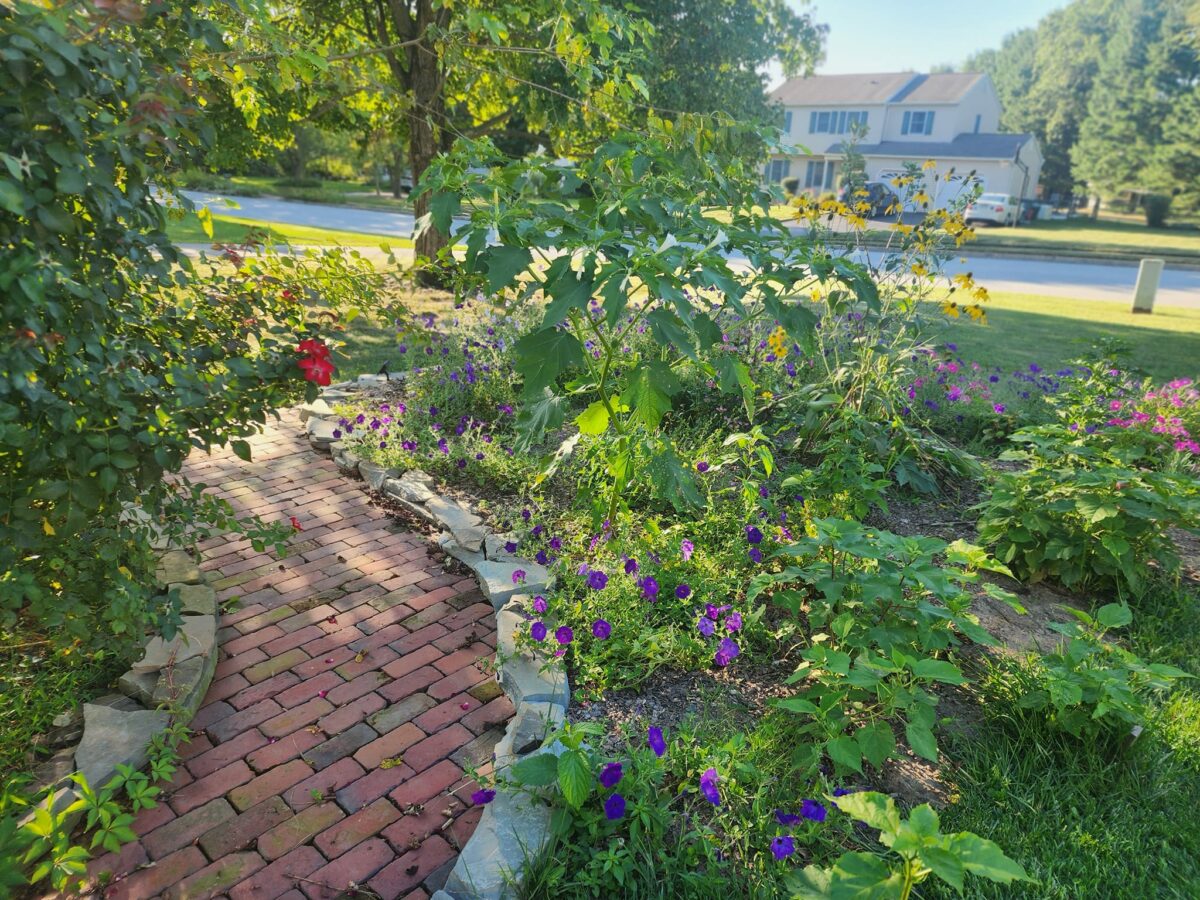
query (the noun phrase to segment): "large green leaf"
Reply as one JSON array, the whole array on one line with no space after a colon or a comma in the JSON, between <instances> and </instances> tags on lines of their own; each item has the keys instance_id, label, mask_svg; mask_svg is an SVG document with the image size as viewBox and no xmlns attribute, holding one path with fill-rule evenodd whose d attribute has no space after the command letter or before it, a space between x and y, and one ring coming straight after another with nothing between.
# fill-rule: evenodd
<instances>
[{"instance_id":1,"label":"large green leaf","mask_svg":"<svg viewBox=\"0 0 1200 900\"><path fill-rule=\"evenodd\" d=\"M539 787L551 784L558 778L558 759L553 753L544 752L526 757L515 764L511 770L513 777L523 785L531 787Z\"/></svg>"},{"instance_id":2,"label":"large green leaf","mask_svg":"<svg viewBox=\"0 0 1200 900\"><path fill-rule=\"evenodd\" d=\"M830 895L833 900L894 900L902 894L903 880L899 872L893 872L882 859L864 851L842 854L833 867Z\"/></svg>"},{"instance_id":3,"label":"large green leaf","mask_svg":"<svg viewBox=\"0 0 1200 900\"><path fill-rule=\"evenodd\" d=\"M610 417L608 409L602 401L596 401L591 404L574 420L582 434L595 435L601 434L608 429Z\"/></svg>"},{"instance_id":4,"label":"large green leaf","mask_svg":"<svg viewBox=\"0 0 1200 900\"><path fill-rule=\"evenodd\" d=\"M442 235L449 236L453 218L460 210L460 198L456 194L445 192L439 192L433 194L430 204L430 211L432 223Z\"/></svg>"},{"instance_id":5,"label":"large green leaf","mask_svg":"<svg viewBox=\"0 0 1200 900\"><path fill-rule=\"evenodd\" d=\"M855 739L848 736L841 736L829 741L825 747L831 759L842 768L861 773L863 753Z\"/></svg>"},{"instance_id":6,"label":"large green leaf","mask_svg":"<svg viewBox=\"0 0 1200 900\"><path fill-rule=\"evenodd\" d=\"M593 281L587 266L584 273L577 273L570 267L570 257L561 257L553 265L558 266L563 263L544 287L544 291L551 299L544 314L543 325L549 326L561 322L572 309L585 309L592 295Z\"/></svg>"},{"instance_id":7,"label":"large green leaf","mask_svg":"<svg viewBox=\"0 0 1200 900\"><path fill-rule=\"evenodd\" d=\"M963 882L965 871L961 860L952 852L939 846L933 846L920 849L919 855L922 862L939 878L954 887L956 891L961 892L963 888Z\"/></svg>"},{"instance_id":8,"label":"large green leaf","mask_svg":"<svg viewBox=\"0 0 1200 900\"><path fill-rule=\"evenodd\" d=\"M900 825L900 816L894 800L890 797L879 792L861 791L835 798L833 802L844 813L886 834L895 834Z\"/></svg>"},{"instance_id":9,"label":"large green leaf","mask_svg":"<svg viewBox=\"0 0 1200 900\"><path fill-rule=\"evenodd\" d=\"M909 721L906 725L906 738L911 749L919 755L932 762L938 762L938 752L935 738L930 728L921 722Z\"/></svg>"},{"instance_id":10,"label":"large green leaf","mask_svg":"<svg viewBox=\"0 0 1200 900\"><path fill-rule=\"evenodd\" d=\"M558 781L564 797L574 809L579 809L591 793L593 785L593 774L589 759L586 753L580 750L569 750L559 756L557 765Z\"/></svg>"},{"instance_id":11,"label":"large green leaf","mask_svg":"<svg viewBox=\"0 0 1200 900\"><path fill-rule=\"evenodd\" d=\"M667 449L652 458L647 468L657 493L668 501L680 512L703 505L703 500L689 471L683 467L678 457L673 450Z\"/></svg>"},{"instance_id":12,"label":"large green leaf","mask_svg":"<svg viewBox=\"0 0 1200 900\"><path fill-rule=\"evenodd\" d=\"M694 361L697 357L692 338L679 318L664 308L659 308L646 315L654 337L661 343L674 348Z\"/></svg>"},{"instance_id":13,"label":"large green leaf","mask_svg":"<svg viewBox=\"0 0 1200 900\"><path fill-rule=\"evenodd\" d=\"M856 732L855 737L863 756L876 768L880 767L896 748L896 742L891 728L885 721L878 721L861 728Z\"/></svg>"},{"instance_id":14,"label":"large green leaf","mask_svg":"<svg viewBox=\"0 0 1200 900\"><path fill-rule=\"evenodd\" d=\"M996 843L969 832L963 832L949 837L949 849L958 856L965 870L990 880L1006 884L1015 880L1034 881L1019 863L1006 856L1002 850Z\"/></svg>"},{"instance_id":15,"label":"large green leaf","mask_svg":"<svg viewBox=\"0 0 1200 900\"><path fill-rule=\"evenodd\" d=\"M522 337L514 346L515 361L514 366L524 379L524 397L529 398L541 397L544 389L553 385L560 374L572 367L580 365L583 361L583 347L571 332L551 328L545 328Z\"/></svg>"},{"instance_id":16,"label":"large green leaf","mask_svg":"<svg viewBox=\"0 0 1200 900\"><path fill-rule=\"evenodd\" d=\"M915 676L950 684L965 684L966 680L957 666L946 660L940 660L932 658L926 658L918 661L912 667L912 671Z\"/></svg>"},{"instance_id":17,"label":"large green leaf","mask_svg":"<svg viewBox=\"0 0 1200 900\"><path fill-rule=\"evenodd\" d=\"M1114 628L1123 627L1131 623L1133 618L1131 609L1125 604L1109 603L1097 610L1096 619L1106 628Z\"/></svg>"},{"instance_id":18,"label":"large green leaf","mask_svg":"<svg viewBox=\"0 0 1200 900\"><path fill-rule=\"evenodd\" d=\"M668 365L658 360L641 363L635 370L621 398L623 404L630 407L633 419L641 422L650 430L657 429L663 417L671 408L671 397L680 391L682 386L678 378Z\"/></svg>"},{"instance_id":19,"label":"large green leaf","mask_svg":"<svg viewBox=\"0 0 1200 900\"><path fill-rule=\"evenodd\" d=\"M477 264L485 269L488 289L490 293L497 293L510 285L520 273L526 269L532 260L531 252L527 248L503 245L490 247L480 253Z\"/></svg>"},{"instance_id":20,"label":"large green leaf","mask_svg":"<svg viewBox=\"0 0 1200 900\"><path fill-rule=\"evenodd\" d=\"M753 421L754 415L754 396L755 386L747 366L734 355L722 353L715 357L713 362L718 375L718 384L721 391L727 393L740 393L746 410L748 419Z\"/></svg>"},{"instance_id":21,"label":"large green leaf","mask_svg":"<svg viewBox=\"0 0 1200 900\"><path fill-rule=\"evenodd\" d=\"M561 426L565 420L566 399L547 388L542 388L541 395L533 400L527 400L522 406L516 421L518 436L515 447L519 450L526 451L541 441L545 433Z\"/></svg>"}]
</instances>

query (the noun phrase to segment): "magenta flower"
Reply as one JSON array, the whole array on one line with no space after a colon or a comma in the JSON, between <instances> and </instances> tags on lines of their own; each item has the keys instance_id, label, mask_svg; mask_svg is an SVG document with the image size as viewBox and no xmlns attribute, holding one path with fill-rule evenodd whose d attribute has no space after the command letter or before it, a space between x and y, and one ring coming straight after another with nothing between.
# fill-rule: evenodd
<instances>
[{"instance_id":1,"label":"magenta flower","mask_svg":"<svg viewBox=\"0 0 1200 900\"><path fill-rule=\"evenodd\" d=\"M751 544L759 544L763 539L763 534L760 529L752 525L748 525L745 527L746 539Z\"/></svg>"},{"instance_id":2,"label":"magenta flower","mask_svg":"<svg viewBox=\"0 0 1200 900\"><path fill-rule=\"evenodd\" d=\"M763 555L761 551L758 547L752 547L748 552L749 557L755 564L761 563L763 559Z\"/></svg>"},{"instance_id":3,"label":"magenta flower","mask_svg":"<svg viewBox=\"0 0 1200 900\"><path fill-rule=\"evenodd\" d=\"M568 626L560 626L555 633L555 640L561 645L565 646L570 644L573 640L573 630Z\"/></svg>"},{"instance_id":4,"label":"magenta flower","mask_svg":"<svg viewBox=\"0 0 1200 900\"><path fill-rule=\"evenodd\" d=\"M592 623L592 632L594 637L601 640L607 639L611 635L612 628L610 623L603 619L598 619Z\"/></svg>"},{"instance_id":5,"label":"magenta flower","mask_svg":"<svg viewBox=\"0 0 1200 900\"><path fill-rule=\"evenodd\" d=\"M515 585L524 583L526 578L526 572L522 569L515 569L512 574L512 583Z\"/></svg>"},{"instance_id":6,"label":"magenta flower","mask_svg":"<svg viewBox=\"0 0 1200 900\"><path fill-rule=\"evenodd\" d=\"M779 824L786 827L799 823L801 820L801 816L796 814L785 813L781 810L777 808L774 812L775 817Z\"/></svg>"},{"instance_id":7,"label":"magenta flower","mask_svg":"<svg viewBox=\"0 0 1200 900\"><path fill-rule=\"evenodd\" d=\"M730 633L734 633L740 630L743 624L742 619L739 613L735 611L729 614L726 618L724 623L726 628Z\"/></svg>"},{"instance_id":8,"label":"magenta flower","mask_svg":"<svg viewBox=\"0 0 1200 900\"><path fill-rule=\"evenodd\" d=\"M702 474L707 472L710 468L710 464L706 461L699 461L696 465L697 471Z\"/></svg>"},{"instance_id":9,"label":"magenta flower","mask_svg":"<svg viewBox=\"0 0 1200 900\"><path fill-rule=\"evenodd\" d=\"M706 637L712 636L715 632L715 626L712 620L706 617L700 617L697 623L697 630Z\"/></svg>"},{"instance_id":10,"label":"magenta flower","mask_svg":"<svg viewBox=\"0 0 1200 900\"><path fill-rule=\"evenodd\" d=\"M740 647L729 637L722 639L714 656L714 661L717 666L724 667L740 654Z\"/></svg>"},{"instance_id":11,"label":"magenta flower","mask_svg":"<svg viewBox=\"0 0 1200 900\"><path fill-rule=\"evenodd\" d=\"M633 575L637 573L639 566L636 560L631 557L624 562L624 572L629 575Z\"/></svg>"},{"instance_id":12,"label":"magenta flower","mask_svg":"<svg viewBox=\"0 0 1200 900\"><path fill-rule=\"evenodd\" d=\"M534 610L540 614L546 612L547 608L547 602L544 596L538 595L534 597L533 606Z\"/></svg>"},{"instance_id":13,"label":"magenta flower","mask_svg":"<svg viewBox=\"0 0 1200 900\"><path fill-rule=\"evenodd\" d=\"M651 602L655 602L660 589L657 580L651 576L646 576L638 582L644 596Z\"/></svg>"},{"instance_id":14,"label":"magenta flower","mask_svg":"<svg viewBox=\"0 0 1200 900\"><path fill-rule=\"evenodd\" d=\"M694 551L694 546L693 542L687 539L681 541L680 549L682 560L685 562L689 561Z\"/></svg>"},{"instance_id":15,"label":"magenta flower","mask_svg":"<svg viewBox=\"0 0 1200 900\"><path fill-rule=\"evenodd\" d=\"M531 627L531 635L534 640L541 642L547 637L547 628L543 622L537 620Z\"/></svg>"},{"instance_id":16,"label":"magenta flower","mask_svg":"<svg viewBox=\"0 0 1200 900\"><path fill-rule=\"evenodd\" d=\"M655 726L651 726L648 730L647 744L659 759L664 755L666 746L663 734L661 729Z\"/></svg>"},{"instance_id":17,"label":"magenta flower","mask_svg":"<svg viewBox=\"0 0 1200 900\"><path fill-rule=\"evenodd\" d=\"M623 771L622 764L618 762L613 762L605 765L598 777L600 783L605 789L610 789L616 786L621 780L623 776Z\"/></svg>"},{"instance_id":18,"label":"magenta flower","mask_svg":"<svg viewBox=\"0 0 1200 900\"><path fill-rule=\"evenodd\" d=\"M721 799L717 785L719 778L718 774L715 768L708 768L701 776L699 781L701 794L711 803L715 806L721 806Z\"/></svg>"}]
</instances>

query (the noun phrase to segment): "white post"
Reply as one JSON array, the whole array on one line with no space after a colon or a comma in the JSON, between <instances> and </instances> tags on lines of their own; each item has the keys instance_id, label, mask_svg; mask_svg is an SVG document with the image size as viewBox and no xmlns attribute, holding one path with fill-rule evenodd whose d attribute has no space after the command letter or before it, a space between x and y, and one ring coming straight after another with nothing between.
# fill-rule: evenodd
<instances>
[{"instance_id":1,"label":"white post","mask_svg":"<svg viewBox=\"0 0 1200 900\"><path fill-rule=\"evenodd\" d=\"M1133 299L1132 314L1152 314L1154 301L1161 274L1165 265L1164 260L1147 258L1141 260Z\"/></svg>"}]
</instances>

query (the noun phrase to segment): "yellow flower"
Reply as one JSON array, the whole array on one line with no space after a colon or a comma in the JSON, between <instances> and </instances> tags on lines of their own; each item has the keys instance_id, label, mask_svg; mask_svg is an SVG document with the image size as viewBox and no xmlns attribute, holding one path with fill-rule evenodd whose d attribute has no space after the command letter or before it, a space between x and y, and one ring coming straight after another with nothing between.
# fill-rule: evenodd
<instances>
[{"instance_id":1,"label":"yellow flower","mask_svg":"<svg viewBox=\"0 0 1200 900\"><path fill-rule=\"evenodd\" d=\"M941 309L945 314L955 318L959 318L959 309L957 304L951 301L947 301L942 304Z\"/></svg>"},{"instance_id":2,"label":"yellow flower","mask_svg":"<svg viewBox=\"0 0 1200 900\"><path fill-rule=\"evenodd\" d=\"M924 276L929 274L929 271L923 263L915 262L911 266L911 271L918 276Z\"/></svg>"},{"instance_id":3,"label":"yellow flower","mask_svg":"<svg viewBox=\"0 0 1200 900\"><path fill-rule=\"evenodd\" d=\"M924 205L928 205L930 202L930 197L922 188L914 197L914 202Z\"/></svg>"},{"instance_id":4,"label":"yellow flower","mask_svg":"<svg viewBox=\"0 0 1200 900\"><path fill-rule=\"evenodd\" d=\"M933 159L928 159L923 163L922 168L924 170L930 170L935 169L937 164Z\"/></svg>"},{"instance_id":5,"label":"yellow flower","mask_svg":"<svg viewBox=\"0 0 1200 900\"><path fill-rule=\"evenodd\" d=\"M774 355L778 358L782 358L788 354L788 338L786 333L782 327L778 327L769 336L767 340L768 345Z\"/></svg>"}]
</instances>

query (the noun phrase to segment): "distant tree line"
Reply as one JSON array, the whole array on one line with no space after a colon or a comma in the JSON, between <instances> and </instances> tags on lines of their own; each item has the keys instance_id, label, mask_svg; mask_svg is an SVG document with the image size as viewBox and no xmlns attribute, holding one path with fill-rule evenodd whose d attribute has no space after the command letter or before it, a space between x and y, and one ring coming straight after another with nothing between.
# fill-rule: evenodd
<instances>
[{"instance_id":1,"label":"distant tree line","mask_svg":"<svg viewBox=\"0 0 1200 900\"><path fill-rule=\"evenodd\" d=\"M999 49L981 51L967 60L962 68L990 73L1003 106L1001 125L1006 130L1032 132L1040 139L1046 158L1042 179L1045 191L1067 194L1082 185L1106 199L1150 193L1173 197L1175 211L1200 209L1200 0L1076 0L1032 26L1008 35Z\"/></svg>"}]
</instances>

